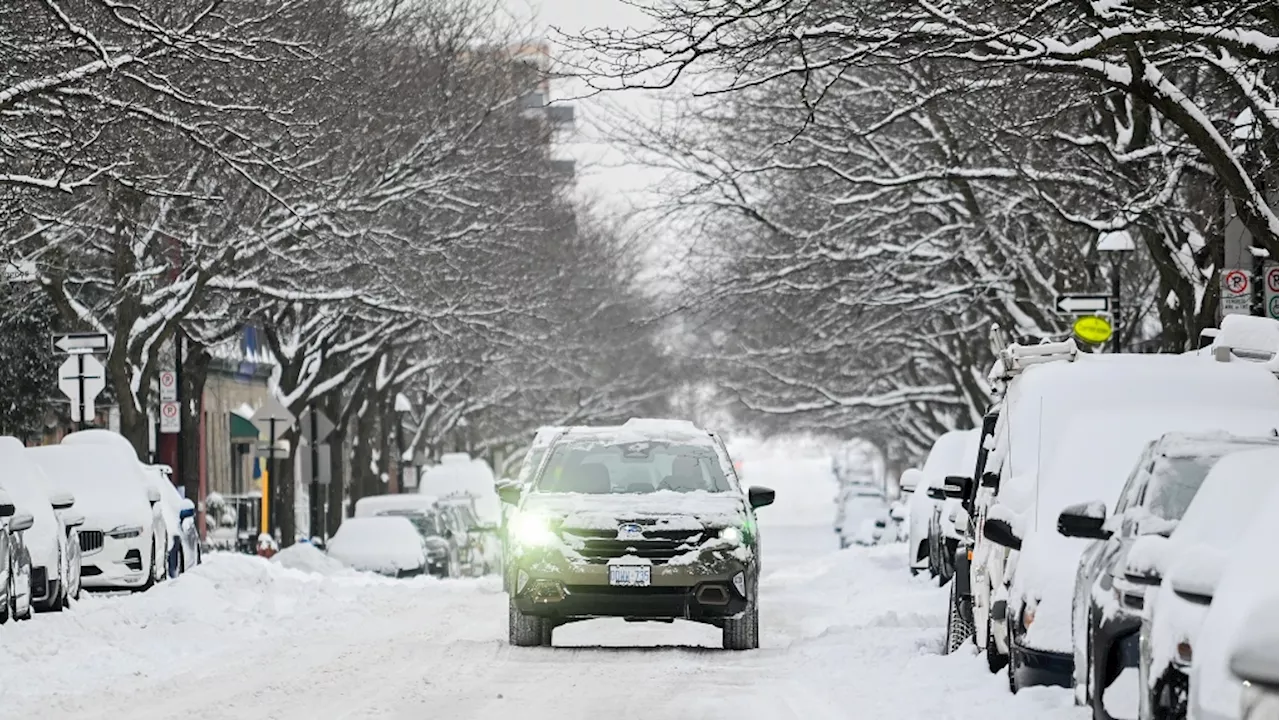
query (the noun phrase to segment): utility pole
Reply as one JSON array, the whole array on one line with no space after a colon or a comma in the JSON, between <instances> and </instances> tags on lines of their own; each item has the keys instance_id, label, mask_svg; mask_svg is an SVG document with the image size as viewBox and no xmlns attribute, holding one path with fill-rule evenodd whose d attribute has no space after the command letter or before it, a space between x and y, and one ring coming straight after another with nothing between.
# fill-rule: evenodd
<instances>
[{"instance_id":1,"label":"utility pole","mask_svg":"<svg viewBox=\"0 0 1280 720\"><path fill-rule=\"evenodd\" d=\"M183 370L183 358L185 342L185 335L180 325L175 331L174 374L175 396L179 404L179 418L184 415L181 410L182 403L186 400L182 384ZM184 495L187 484L185 472L187 464L185 460L185 423L181 423L178 428L176 440L175 465L174 470L180 484L184 489ZM201 499L196 497L190 499L198 505Z\"/></svg>"}]
</instances>

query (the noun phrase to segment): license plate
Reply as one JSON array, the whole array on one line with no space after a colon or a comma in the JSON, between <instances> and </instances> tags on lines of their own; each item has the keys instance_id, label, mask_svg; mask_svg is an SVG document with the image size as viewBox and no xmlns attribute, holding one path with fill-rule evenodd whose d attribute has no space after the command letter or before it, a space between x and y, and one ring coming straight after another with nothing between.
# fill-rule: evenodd
<instances>
[{"instance_id":1,"label":"license plate","mask_svg":"<svg viewBox=\"0 0 1280 720\"><path fill-rule=\"evenodd\" d=\"M651 583L651 566L634 566L613 565L609 567L609 578L611 586L627 586L648 587Z\"/></svg>"}]
</instances>

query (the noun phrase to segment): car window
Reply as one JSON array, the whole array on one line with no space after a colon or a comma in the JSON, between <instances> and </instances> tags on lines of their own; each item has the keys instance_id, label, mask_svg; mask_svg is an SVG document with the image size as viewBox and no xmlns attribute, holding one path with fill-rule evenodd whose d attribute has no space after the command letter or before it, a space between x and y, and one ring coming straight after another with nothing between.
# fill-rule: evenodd
<instances>
[{"instance_id":1,"label":"car window","mask_svg":"<svg viewBox=\"0 0 1280 720\"><path fill-rule=\"evenodd\" d=\"M1145 449L1128 477L1117 501L1114 516L1120 516L1130 508L1139 503L1148 473L1147 468L1150 462L1150 455L1154 442Z\"/></svg>"},{"instance_id":2,"label":"car window","mask_svg":"<svg viewBox=\"0 0 1280 720\"><path fill-rule=\"evenodd\" d=\"M643 441L617 444L561 443L554 448L537 483L537 491L597 494L624 493L649 493L661 491L690 492L697 491L728 492L733 489L721 468L720 459L713 447L657 441Z\"/></svg>"},{"instance_id":3,"label":"car window","mask_svg":"<svg viewBox=\"0 0 1280 720\"><path fill-rule=\"evenodd\" d=\"M1195 457L1161 458L1154 463L1145 498L1144 504L1151 513L1165 520L1178 520L1182 518L1213 465L1221 457L1215 454Z\"/></svg>"}]
</instances>

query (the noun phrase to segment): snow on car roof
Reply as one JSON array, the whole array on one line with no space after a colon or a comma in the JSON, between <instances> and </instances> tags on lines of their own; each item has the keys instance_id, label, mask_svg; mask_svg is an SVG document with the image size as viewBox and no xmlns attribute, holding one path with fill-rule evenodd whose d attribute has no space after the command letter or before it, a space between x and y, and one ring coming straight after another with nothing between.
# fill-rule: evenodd
<instances>
[{"instance_id":1,"label":"snow on car roof","mask_svg":"<svg viewBox=\"0 0 1280 720\"><path fill-rule=\"evenodd\" d=\"M1206 432L1167 432L1158 439L1155 449L1158 455L1171 458L1190 458L1215 455L1223 455L1251 445L1275 444L1278 438L1274 435L1238 435L1219 430Z\"/></svg>"},{"instance_id":2,"label":"snow on car roof","mask_svg":"<svg viewBox=\"0 0 1280 720\"><path fill-rule=\"evenodd\" d=\"M1255 363L1209 363L1182 355L1083 355L1072 363L1051 363L1030 367L1010 385L997 430L997 450L990 455L989 469L1005 463L1004 476L1034 478L1042 464L1040 442L1046 443L1045 454L1051 453L1069 419L1082 415L1100 417L1125 408L1160 408L1170 418L1203 411L1225 420L1225 424L1175 422L1150 424L1148 441L1173 430L1194 431L1216 429L1247 435L1266 434L1276 426L1280 405L1277 401L1276 378Z\"/></svg>"},{"instance_id":3,"label":"snow on car roof","mask_svg":"<svg viewBox=\"0 0 1280 720\"><path fill-rule=\"evenodd\" d=\"M42 468L54 487L74 493L77 509L87 515L92 509L135 514L141 519L150 515L145 489L146 483L141 466L131 450L126 450L112 443L84 443L29 448L25 451Z\"/></svg>"},{"instance_id":4,"label":"snow on car roof","mask_svg":"<svg viewBox=\"0 0 1280 720\"><path fill-rule=\"evenodd\" d=\"M467 495L475 499L476 513L482 521L496 523L501 516L501 505L495 489L495 475L487 462L481 459L472 459L464 453L453 453L442 456L442 463L425 469L418 490L419 494L440 498L460 494Z\"/></svg>"},{"instance_id":5,"label":"snow on car roof","mask_svg":"<svg viewBox=\"0 0 1280 720\"><path fill-rule=\"evenodd\" d=\"M581 426L569 428L561 438L561 442L572 442L576 444L608 444L608 445L657 441L673 443L698 444L710 447L715 445L710 434L685 421L630 422L622 426Z\"/></svg>"},{"instance_id":6,"label":"snow on car roof","mask_svg":"<svg viewBox=\"0 0 1280 720\"><path fill-rule=\"evenodd\" d=\"M941 479L951 475L970 475L976 460L980 438L980 431L976 429L968 430L952 430L941 435L934 443L921 470L930 479Z\"/></svg>"},{"instance_id":7,"label":"snow on car roof","mask_svg":"<svg viewBox=\"0 0 1280 720\"><path fill-rule=\"evenodd\" d=\"M1280 470L1280 447L1235 452L1222 458L1212 467L1171 537L1174 542L1205 543L1220 547L1228 547L1239 534L1241 521L1250 521L1259 508L1274 511L1274 507L1261 508L1260 500L1266 497L1270 488L1276 485Z\"/></svg>"},{"instance_id":8,"label":"snow on car roof","mask_svg":"<svg viewBox=\"0 0 1280 720\"><path fill-rule=\"evenodd\" d=\"M1213 342L1213 347L1224 347L1262 352L1276 353L1280 345L1280 322L1267 317L1240 315L1228 315L1223 318L1220 330Z\"/></svg>"},{"instance_id":9,"label":"snow on car roof","mask_svg":"<svg viewBox=\"0 0 1280 720\"><path fill-rule=\"evenodd\" d=\"M385 495L370 496L359 499L355 504L354 517L372 517L390 511L419 511L424 512L434 509L439 499L433 495L411 494L389 494Z\"/></svg>"}]
</instances>

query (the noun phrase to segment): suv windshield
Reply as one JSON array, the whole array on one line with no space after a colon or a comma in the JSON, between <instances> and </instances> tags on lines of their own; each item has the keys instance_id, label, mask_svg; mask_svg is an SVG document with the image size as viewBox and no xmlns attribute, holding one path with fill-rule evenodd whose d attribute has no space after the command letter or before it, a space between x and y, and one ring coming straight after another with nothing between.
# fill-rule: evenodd
<instances>
[{"instance_id":1,"label":"suv windshield","mask_svg":"<svg viewBox=\"0 0 1280 720\"><path fill-rule=\"evenodd\" d=\"M716 451L709 446L651 441L617 444L561 443L554 448L537 485L539 492L599 494L622 493L649 493L666 490L680 492L704 491L713 492L730 492L732 487L723 472Z\"/></svg>"},{"instance_id":2,"label":"suv windshield","mask_svg":"<svg viewBox=\"0 0 1280 720\"><path fill-rule=\"evenodd\" d=\"M1211 468L1220 459L1221 453L1194 457L1161 458L1155 463L1148 489L1149 497L1146 504L1150 512L1164 520L1180 520L1191 503Z\"/></svg>"}]
</instances>

